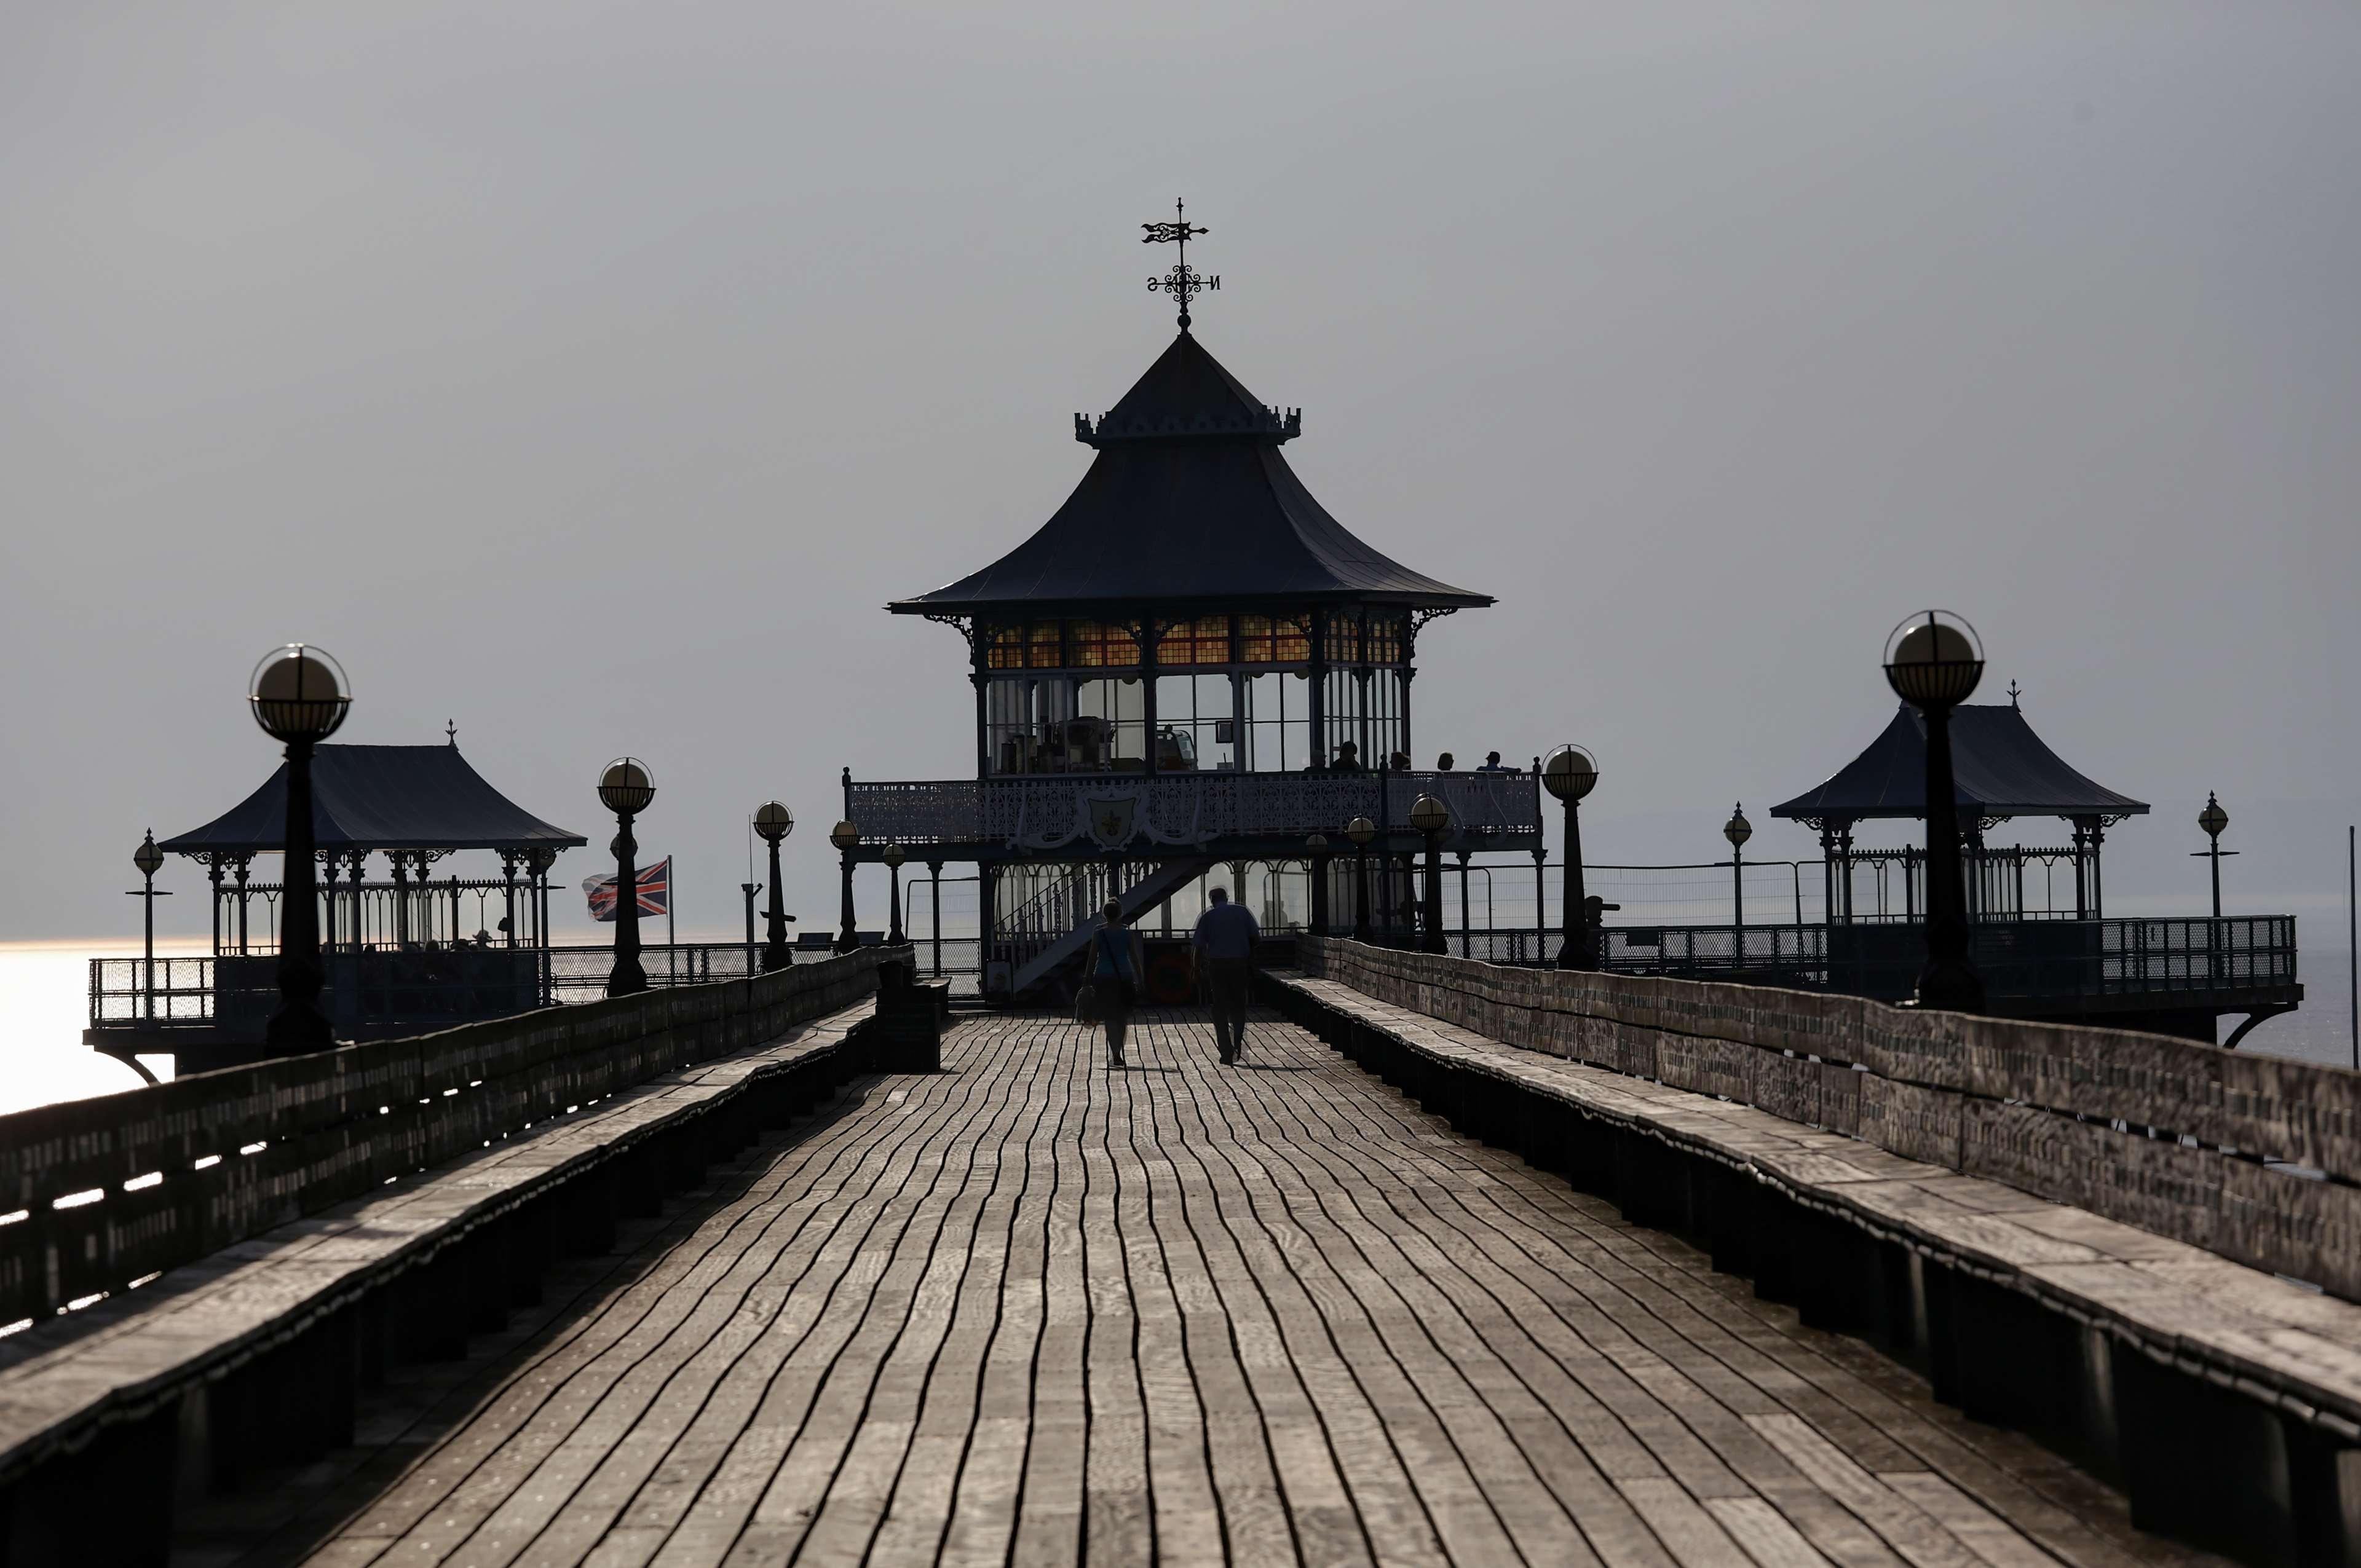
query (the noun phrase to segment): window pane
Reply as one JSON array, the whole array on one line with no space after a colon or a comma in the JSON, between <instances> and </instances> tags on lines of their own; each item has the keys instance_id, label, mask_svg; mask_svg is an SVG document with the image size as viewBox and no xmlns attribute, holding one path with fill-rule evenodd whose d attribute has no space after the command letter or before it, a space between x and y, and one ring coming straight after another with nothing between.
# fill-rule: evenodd
<instances>
[{"instance_id":1,"label":"window pane","mask_svg":"<svg viewBox=\"0 0 2361 1568\"><path fill-rule=\"evenodd\" d=\"M1239 663L1260 663L1307 662L1311 655L1307 617L1268 617L1257 615L1242 615L1239 619Z\"/></svg>"},{"instance_id":2,"label":"window pane","mask_svg":"<svg viewBox=\"0 0 2361 1568\"><path fill-rule=\"evenodd\" d=\"M1165 630L1159 642L1159 664L1173 667L1210 664L1225 664L1230 662L1228 617L1214 616L1175 623Z\"/></svg>"},{"instance_id":3,"label":"window pane","mask_svg":"<svg viewBox=\"0 0 2361 1568\"><path fill-rule=\"evenodd\" d=\"M1069 627L1073 665L1083 668L1135 668L1140 661L1137 640L1124 628L1089 621L1073 621Z\"/></svg>"}]
</instances>

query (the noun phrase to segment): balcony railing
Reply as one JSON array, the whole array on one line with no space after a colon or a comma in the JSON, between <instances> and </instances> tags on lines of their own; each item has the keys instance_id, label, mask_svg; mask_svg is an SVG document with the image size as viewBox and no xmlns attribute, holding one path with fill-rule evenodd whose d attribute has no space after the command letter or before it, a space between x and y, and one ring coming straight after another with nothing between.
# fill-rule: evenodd
<instances>
[{"instance_id":1,"label":"balcony railing","mask_svg":"<svg viewBox=\"0 0 2361 1568\"><path fill-rule=\"evenodd\" d=\"M431 1025L503 1015L556 1003L588 1001L603 995L613 957L611 945L550 948L461 947L329 952L322 956L326 976L321 1003L340 1036L400 1025ZM89 1025L94 1028L203 1028L258 1033L280 1003L276 956L225 956L197 958L90 959ZM741 943L647 944L642 964L653 988L744 978L758 969L759 953ZM824 955L804 948L798 961Z\"/></svg>"},{"instance_id":2,"label":"balcony railing","mask_svg":"<svg viewBox=\"0 0 2361 1568\"><path fill-rule=\"evenodd\" d=\"M1046 851L1092 843L1091 819L1110 806L1129 815L1133 841L1148 847L1197 848L1224 840L1303 837L1317 830L1337 841L1345 824L1360 815L1408 839L1409 810L1422 794L1433 794L1450 809L1454 822L1445 847L1529 848L1539 839L1541 809L1533 776L1519 773L1203 773L1055 774L976 780L857 783L846 785L847 817L860 828L863 846L989 845Z\"/></svg>"},{"instance_id":3,"label":"balcony railing","mask_svg":"<svg viewBox=\"0 0 2361 1568\"><path fill-rule=\"evenodd\" d=\"M1971 927L1971 956L1993 998L2035 999L2291 990L2298 979L2293 916L2079 920L2044 919L1976 924ZM1900 924L1752 927L1609 927L1605 929L1601 965L1609 971L1707 978L1731 975L1885 999L1908 997L1925 959L1923 927Z\"/></svg>"}]
</instances>

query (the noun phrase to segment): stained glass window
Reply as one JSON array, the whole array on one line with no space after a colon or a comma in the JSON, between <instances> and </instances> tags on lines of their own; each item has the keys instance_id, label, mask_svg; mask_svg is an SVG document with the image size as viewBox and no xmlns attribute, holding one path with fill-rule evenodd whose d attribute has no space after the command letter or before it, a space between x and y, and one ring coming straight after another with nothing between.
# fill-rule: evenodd
<instances>
[{"instance_id":1,"label":"stained glass window","mask_svg":"<svg viewBox=\"0 0 2361 1568\"><path fill-rule=\"evenodd\" d=\"M1083 668L1135 668L1139 663L1138 644L1133 634L1125 628L1096 622L1078 620L1069 623L1068 631L1072 666Z\"/></svg>"},{"instance_id":2,"label":"stained glass window","mask_svg":"<svg viewBox=\"0 0 2361 1568\"><path fill-rule=\"evenodd\" d=\"M1404 657L1404 620L1400 613L1372 610L1367 617L1367 659L1372 663L1399 664Z\"/></svg>"},{"instance_id":3,"label":"stained glass window","mask_svg":"<svg viewBox=\"0 0 2361 1568\"><path fill-rule=\"evenodd\" d=\"M1356 663L1361 658L1360 610L1331 610L1326 618L1326 659L1333 663Z\"/></svg>"},{"instance_id":4,"label":"stained glass window","mask_svg":"<svg viewBox=\"0 0 2361 1568\"><path fill-rule=\"evenodd\" d=\"M1158 659L1160 666L1220 665L1231 663L1228 616L1213 616L1178 622L1167 628L1158 642Z\"/></svg>"},{"instance_id":5,"label":"stained glass window","mask_svg":"<svg viewBox=\"0 0 2361 1568\"><path fill-rule=\"evenodd\" d=\"M1306 663L1311 656L1308 618L1243 615L1239 617L1238 662L1251 663Z\"/></svg>"},{"instance_id":6,"label":"stained glass window","mask_svg":"<svg viewBox=\"0 0 2361 1568\"><path fill-rule=\"evenodd\" d=\"M994 669L1044 669L1062 667L1062 623L1049 620L992 629L987 648L987 667Z\"/></svg>"},{"instance_id":7,"label":"stained glass window","mask_svg":"<svg viewBox=\"0 0 2361 1568\"><path fill-rule=\"evenodd\" d=\"M1025 629L1022 625L992 629L987 646L987 667L994 669L1024 668Z\"/></svg>"}]
</instances>

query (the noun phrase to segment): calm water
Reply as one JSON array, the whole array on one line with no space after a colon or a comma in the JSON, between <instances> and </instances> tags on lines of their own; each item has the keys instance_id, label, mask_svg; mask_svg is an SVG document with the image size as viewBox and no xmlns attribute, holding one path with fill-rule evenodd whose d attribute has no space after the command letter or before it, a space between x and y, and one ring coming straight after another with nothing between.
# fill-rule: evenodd
<instances>
[{"instance_id":1,"label":"calm water","mask_svg":"<svg viewBox=\"0 0 2361 1568\"><path fill-rule=\"evenodd\" d=\"M6 1020L9 1051L0 1070L0 1113L136 1088L140 1082L128 1068L89 1050L79 1042L87 1013L87 962L91 958L137 956L137 944L70 942L0 944L0 1017ZM2297 1013L2267 1022L2250 1035L2244 1047L2305 1060L2349 1066L2352 1048L2347 995L2348 959L2342 945L2327 951L2307 946L2299 961L2309 1000ZM202 955L205 943L159 943L159 957ZM166 1060L157 1058L148 1064L161 1077L170 1075Z\"/></svg>"},{"instance_id":2,"label":"calm water","mask_svg":"<svg viewBox=\"0 0 2361 1568\"><path fill-rule=\"evenodd\" d=\"M0 1113L140 1087L142 1082L128 1067L94 1052L80 1044L88 1012L88 960L95 957L138 957L138 944L64 941L0 944L0 1019L5 1019L7 1052L0 1068ZM207 942L159 942L158 957L203 956ZM166 1058L155 1058L148 1064L159 1078L170 1075Z\"/></svg>"}]
</instances>

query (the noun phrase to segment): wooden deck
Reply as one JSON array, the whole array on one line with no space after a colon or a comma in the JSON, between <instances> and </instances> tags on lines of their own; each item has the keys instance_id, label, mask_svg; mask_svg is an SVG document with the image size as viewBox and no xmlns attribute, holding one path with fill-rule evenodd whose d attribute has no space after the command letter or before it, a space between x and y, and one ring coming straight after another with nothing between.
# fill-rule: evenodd
<instances>
[{"instance_id":1,"label":"wooden deck","mask_svg":"<svg viewBox=\"0 0 2361 1568\"><path fill-rule=\"evenodd\" d=\"M1178 1014L1137 1028L1128 1071L1105 1071L1094 1032L1038 1016L963 1022L946 1041L944 1073L865 1080L816 1125L718 1176L718 1199L653 1230L642 1252L579 1310L506 1354L437 1438L315 1550L332 1564L1219 1562L1988 1565L2213 1562L2130 1530L2120 1497L2019 1436L1976 1425L1931 1401L1922 1381L1857 1343L1805 1329L1685 1245L1450 1129L1291 1025L1258 1014L1245 1069L1219 1068L1203 1022Z\"/></svg>"}]
</instances>

